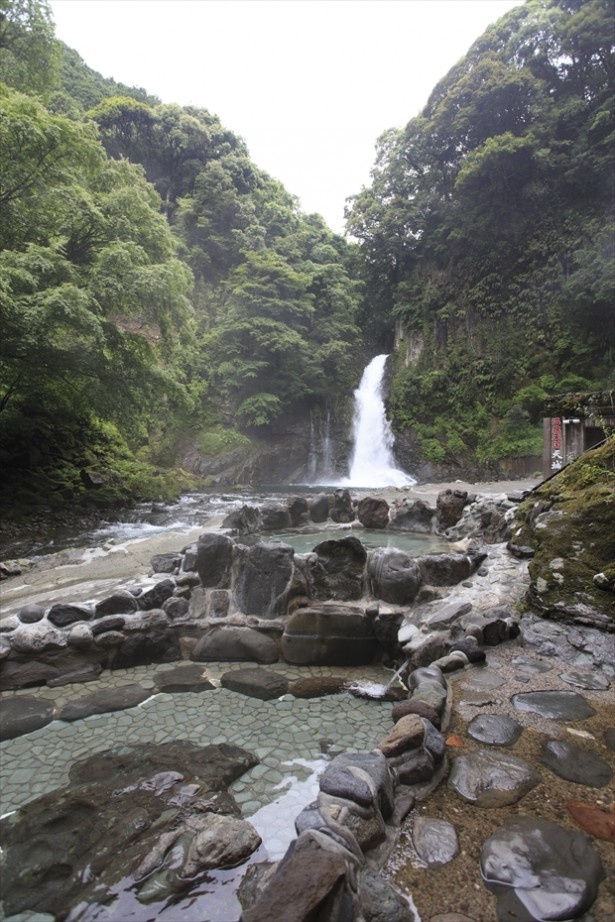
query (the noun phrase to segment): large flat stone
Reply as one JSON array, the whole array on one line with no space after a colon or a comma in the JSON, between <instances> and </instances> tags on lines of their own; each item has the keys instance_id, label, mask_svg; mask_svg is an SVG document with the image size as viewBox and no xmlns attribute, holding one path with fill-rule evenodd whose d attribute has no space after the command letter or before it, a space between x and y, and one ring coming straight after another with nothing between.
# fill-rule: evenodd
<instances>
[{"instance_id":1,"label":"large flat stone","mask_svg":"<svg viewBox=\"0 0 615 922\"><path fill-rule=\"evenodd\" d=\"M20 695L2 701L0 708L0 740L8 740L26 734L45 726L53 720L54 706L52 702L30 696Z\"/></svg>"},{"instance_id":2,"label":"large flat stone","mask_svg":"<svg viewBox=\"0 0 615 922\"><path fill-rule=\"evenodd\" d=\"M263 700L272 700L280 697L288 692L288 682L285 677L273 672L262 669L241 669L227 672L222 675L220 680L223 687L238 693Z\"/></svg>"}]
</instances>

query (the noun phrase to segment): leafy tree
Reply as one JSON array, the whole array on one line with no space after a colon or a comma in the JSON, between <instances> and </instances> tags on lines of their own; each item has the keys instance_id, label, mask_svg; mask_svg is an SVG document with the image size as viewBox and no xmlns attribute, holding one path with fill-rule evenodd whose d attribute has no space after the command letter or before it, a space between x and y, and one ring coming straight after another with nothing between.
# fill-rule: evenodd
<instances>
[{"instance_id":1,"label":"leafy tree","mask_svg":"<svg viewBox=\"0 0 615 922\"><path fill-rule=\"evenodd\" d=\"M2 81L24 92L45 93L57 82L59 69L59 54L55 40L50 8L47 0L0 0L0 74Z\"/></svg>"}]
</instances>

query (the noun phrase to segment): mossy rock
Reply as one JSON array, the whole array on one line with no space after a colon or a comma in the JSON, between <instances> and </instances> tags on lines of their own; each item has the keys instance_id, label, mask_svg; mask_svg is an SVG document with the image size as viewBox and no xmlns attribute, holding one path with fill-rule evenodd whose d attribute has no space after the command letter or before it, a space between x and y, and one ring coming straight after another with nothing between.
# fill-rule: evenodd
<instances>
[{"instance_id":1,"label":"mossy rock","mask_svg":"<svg viewBox=\"0 0 615 922\"><path fill-rule=\"evenodd\" d=\"M611 437L606 443L586 453L558 474L539 486L519 508L518 519L520 527L513 537L514 544L531 546L535 553L529 565L531 583L527 600L531 606L550 618L572 623L585 624L608 630L615 629L615 594L610 590L597 587L593 576L612 570L615 557L615 437Z\"/></svg>"}]
</instances>

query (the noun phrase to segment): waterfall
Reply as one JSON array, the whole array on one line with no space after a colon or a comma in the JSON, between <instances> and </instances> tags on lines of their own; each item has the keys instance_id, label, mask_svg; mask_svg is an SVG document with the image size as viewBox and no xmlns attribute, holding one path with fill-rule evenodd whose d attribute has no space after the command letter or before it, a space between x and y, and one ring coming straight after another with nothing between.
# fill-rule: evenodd
<instances>
[{"instance_id":1,"label":"waterfall","mask_svg":"<svg viewBox=\"0 0 615 922\"><path fill-rule=\"evenodd\" d=\"M353 450L348 478L345 482L348 486L359 487L374 487L389 486L400 487L416 483L415 479L396 466L393 453L394 439L390 424L386 417L383 394L383 385L385 368L388 355L383 354L375 357L365 369L359 387L354 393L355 404L353 430Z\"/></svg>"},{"instance_id":2,"label":"waterfall","mask_svg":"<svg viewBox=\"0 0 615 922\"><path fill-rule=\"evenodd\" d=\"M308 482L312 484L323 483L331 483L335 468L335 462L333 440L331 436L331 411L328 407L324 418L320 417L315 421L313 411L310 412L310 437L307 468Z\"/></svg>"},{"instance_id":3,"label":"waterfall","mask_svg":"<svg viewBox=\"0 0 615 922\"><path fill-rule=\"evenodd\" d=\"M334 471L334 466L333 445L331 437L331 415L330 408L327 408L323 438L322 463L322 477L331 477Z\"/></svg>"}]
</instances>

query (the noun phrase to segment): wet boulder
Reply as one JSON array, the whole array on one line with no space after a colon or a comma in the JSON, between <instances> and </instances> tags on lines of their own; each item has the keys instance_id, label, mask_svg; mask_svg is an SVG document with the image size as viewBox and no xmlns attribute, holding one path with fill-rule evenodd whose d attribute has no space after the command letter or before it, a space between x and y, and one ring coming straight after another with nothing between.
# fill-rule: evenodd
<instances>
[{"instance_id":1,"label":"wet boulder","mask_svg":"<svg viewBox=\"0 0 615 922\"><path fill-rule=\"evenodd\" d=\"M376 549L369 554L368 574L372 595L376 598L392 604L407 605L412 603L415 599L421 586L422 578L419 566L415 558L411 558L404 552L396 548L381 547Z\"/></svg>"},{"instance_id":2,"label":"wet boulder","mask_svg":"<svg viewBox=\"0 0 615 922\"><path fill-rule=\"evenodd\" d=\"M232 576L232 592L235 608L247 615L254 615L260 617L278 617L286 614L293 589L294 561L294 549L289 545L260 542L252 547L236 546L233 557Z\"/></svg>"},{"instance_id":3,"label":"wet boulder","mask_svg":"<svg viewBox=\"0 0 615 922\"><path fill-rule=\"evenodd\" d=\"M421 570L423 580L426 584L434 586L453 586L467 579L480 565L487 555L483 554L447 554L427 555L417 558L417 562Z\"/></svg>"},{"instance_id":4,"label":"wet boulder","mask_svg":"<svg viewBox=\"0 0 615 922\"><path fill-rule=\"evenodd\" d=\"M357 538L350 536L345 538L328 540L317 545L308 559L313 598L320 600L350 601L358 599L363 595L363 578L367 555L366 549Z\"/></svg>"},{"instance_id":5,"label":"wet boulder","mask_svg":"<svg viewBox=\"0 0 615 922\"><path fill-rule=\"evenodd\" d=\"M419 499L414 501L406 499L401 504L396 506L391 510L389 528L393 530L423 533L429 534L433 532L435 520L435 510L430 505Z\"/></svg>"},{"instance_id":6,"label":"wet boulder","mask_svg":"<svg viewBox=\"0 0 615 922\"><path fill-rule=\"evenodd\" d=\"M290 513L288 507L282 504L272 504L261 507L261 526L262 530L275 531L283 530L291 527L292 522Z\"/></svg>"},{"instance_id":7,"label":"wet boulder","mask_svg":"<svg viewBox=\"0 0 615 922\"><path fill-rule=\"evenodd\" d=\"M247 535L256 533L260 530L261 524L261 515L258 508L246 505L243 505L240 509L234 510L226 516L222 523L222 527L231 530L239 535Z\"/></svg>"},{"instance_id":8,"label":"wet boulder","mask_svg":"<svg viewBox=\"0 0 615 922\"><path fill-rule=\"evenodd\" d=\"M327 494L318 494L312 498L310 505L310 517L313 523L321 523L326 522L329 516L329 498Z\"/></svg>"},{"instance_id":9,"label":"wet boulder","mask_svg":"<svg viewBox=\"0 0 615 922\"><path fill-rule=\"evenodd\" d=\"M286 662L298 665L363 665L373 662L379 652L379 646L375 637L372 624L360 609L324 603L297 610L288 618L281 641L282 656Z\"/></svg>"},{"instance_id":10,"label":"wet boulder","mask_svg":"<svg viewBox=\"0 0 615 922\"><path fill-rule=\"evenodd\" d=\"M349 523L353 521L355 517L351 496L348 490L337 490L333 495L333 502L330 512L330 516L333 521L337 523Z\"/></svg>"},{"instance_id":11,"label":"wet boulder","mask_svg":"<svg viewBox=\"0 0 615 922\"><path fill-rule=\"evenodd\" d=\"M206 588L228 588L230 584L230 577L235 543L227 536L211 533L205 533L199 537L196 554L195 568L199 576L202 586Z\"/></svg>"},{"instance_id":12,"label":"wet boulder","mask_svg":"<svg viewBox=\"0 0 615 922\"><path fill-rule=\"evenodd\" d=\"M266 664L276 662L279 658L279 652L277 644L272 638L261 632L246 626L238 625L221 625L210 628L199 640L192 651L191 659L198 662L233 662L248 661Z\"/></svg>"},{"instance_id":13,"label":"wet boulder","mask_svg":"<svg viewBox=\"0 0 615 922\"><path fill-rule=\"evenodd\" d=\"M139 604L136 597L130 591L119 589L110 596L102 600L95 605L95 617L100 618L107 615L114 615L134 612L138 610Z\"/></svg>"},{"instance_id":14,"label":"wet boulder","mask_svg":"<svg viewBox=\"0 0 615 922\"><path fill-rule=\"evenodd\" d=\"M461 517L464 509L468 501L468 491L446 489L438 494L436 504L436 518L439 531L443 531L457 523Z\"/></svg>"},{"instance_id":15,"label":"wet boulder","mask_svg":"<svg viewBox=\"0 0 615 922\"><path fill-rule=\"evenodd\" d=\"M298 527L307 523L309 518L309 507L307 499L303 497L292 497L289 501L288 506L288 510L290 517L290 522L292 527Z\"/></svg>"},{"instance_id":16,"label":"wet boulder","mask_svg":"<svg viewBox=\"0 0 615 922\"><path fill-rule=\"evenodd\" d=\"M141 593L138 597L138 605L141 610L146 611L160 609L166 600L172 597L175 589L175 582L171 579L164 579L155 584L152 588Z\"/></svg>"},{"instance_id":17,"label":"wet boulder","mask_svg":"<svg viewBox=\"0 0 615 922\"><path fill-rule=\"evenodd\" d=\"M359 521L365 528L372 529L380 529L388 527L389 517L389 505L385 499L378 497L363 497L359 502L357 508L357 517Z\"/></svg>"},{"instance_id":18,"label":"wet boulder","mask_svg":"<svg viewBox=\"0 0 615 922\"><path fill-rule=\"evenodd\" d=\"M604 871L599 856L586 836L543 819L520 816L509 818L482 846L480 860L481 872L486 886L497 898L498 918L535 919L577 919L594 903Z\"/></svg>"}]
</instances>

